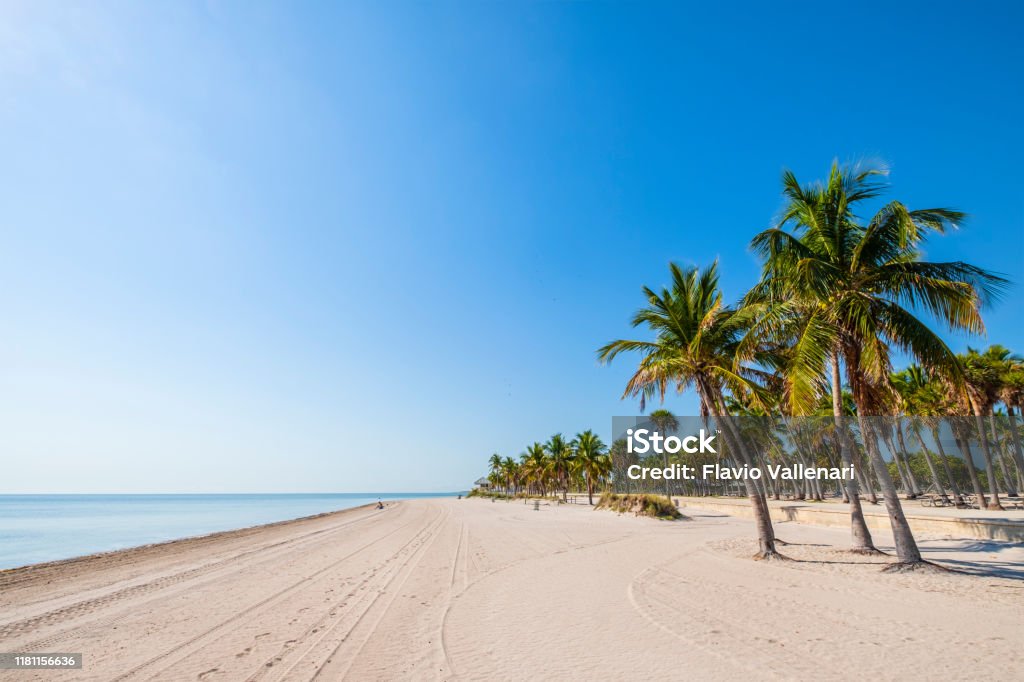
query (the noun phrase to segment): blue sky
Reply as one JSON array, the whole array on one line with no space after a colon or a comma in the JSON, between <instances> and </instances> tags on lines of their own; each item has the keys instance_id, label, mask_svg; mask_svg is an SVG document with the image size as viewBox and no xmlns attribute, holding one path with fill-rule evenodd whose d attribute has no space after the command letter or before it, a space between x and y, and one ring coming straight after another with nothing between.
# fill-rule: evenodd
<instances>
[{"instance_id":1,"label":"blue sky","mask_svg":"<svg viewBox=\"0 0 1024 682\"><path fill-rule=\"evenodd\" d=\"M0 445L5 469L0 492L131 492L454 490L478 477L490 452L512 455L556 431L611 430L611 416L637 411L618 399L631 365L597 366L594 350L626 334L643 285L663 285L669 261L704 264L719 258L727 296L738 297L759 273L746 243L780 208L779 175L786 166L808 181L824 175L832 159L883 159L891 166L892 196L913 207L954 206L972 214L964 230L929 244L930 259L967 259L1024 282L1024 264L1022 10L1014 3L736 5L719 8L668 3L30 3L0 8L0 206ZM989 339L1024 351L1019 285L988 315ZM666 403L680 414L694 412L691 396Z\"/></svg>"}]
</instances>

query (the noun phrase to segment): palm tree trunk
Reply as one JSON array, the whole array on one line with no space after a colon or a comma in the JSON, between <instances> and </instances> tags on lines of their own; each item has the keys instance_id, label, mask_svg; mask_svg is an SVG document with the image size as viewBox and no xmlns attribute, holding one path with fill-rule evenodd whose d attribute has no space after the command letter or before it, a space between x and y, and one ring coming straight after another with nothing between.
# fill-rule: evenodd
<instances>
[{"instance_id":1,"label":"palm tree trunk","mask_svg":"<svg viewBox=\"0 0 1024 682\"><path fill-rule=\"evenodd\" d=\"M920 496L922 492L912 468L904 437L901 420L896 417L895 424L895 430L897 438L896 442L908 473L909 479L915 496Z\"/></svg>"},{"instance_id":2,"label":"palm tree trunk","mask_svg":"<svg viewBox=\"0 0 1024 682\"><path fill-rule=\"evenodd\" d=\"M955 496L962 501L962 492L949 464L948 458L942 445L940 437L939 426L932 426L932 433L935 442L939 457L942 464L950 486Z\"/></svg>"},{"instance_id":3,"label":"palm tree trunk","mask_svg":"<svg viewBox=\"0 0 1024 682\"><path fill-rule=\"evenodd\" d=\"M852 544L851 551L858 553L874 553L878 551L873 544L872 538L866 523L861 504L856 478L852 477L844 482L851 515L851 532ZM844 467L854 467L851 447L845 425L842 404L842 393L838 353L833 357L832 368L832 388L833 414L836 434L839 444L840 454Z\"/></svg>"},{"instance_id":4,"label":"palm tree trunk","mask_svg":"<svg viewBox=\"0 0 1024 682\"><path fill-rule=\"evenodd\" d=\"M735 452L744 463L753 466L754 461L747 450L738 428L725 408L725 401L719 389L710 389L710 382L699 380L698 389L709 413L716 418L716 422L723 425L722 434L731 452ZM754 481L748 477L744 477L743 483L753 511L758 535L759 550L755 557L757 559L784 559L775 546L775 537L768 506L764 495L758 491Z\"/></svg>"},{"instance_id":5,"label":"palm tree trunk","mask_svg":"<svg viewBox=\"0 0 1024 682\"><path fill-rule=\"evenodd\" d=\"M1008 494L1013 497L1016 497L1018 493L1015 478L1011 475L1006 463L1006 447L1000 440L996 428L995 415L989 415L988 420L992 441L999 453L998 461L1007 487Z\"/></svg>"},{"instance_id":6,"label":"palm tree trunk","mask_svg":"<svg viewBox=\"0 0 1024 682\"><path fill-rule=\"evenodd\" d=\"M912 499L913 495L908 483L908 479L898 455L891 449L893 457L893 462L897 472L897 480L894 484L898 485L898 489L902 489L909 499Z\"/></svg>"},{"instance_id":7,"label":"palm tree trunk","mask_svg":"<svg viewBox=\"0 0 1024 682\"><path fill-rule=\"evenodd\" d=\"M977 434L982 447L982 452L985 462L987 476L991 494L991 498L986 506L986 509L999 511L1003 510L998 493L998 483L996 478L992 460L992 456L984 423L983 414L980 406L972 397L971 401L974 412Z\"/></svg>"},{"instance_id":8,"label":"palm tree trunk","mask_svg":"<svg viewBox=\"0 0 1024 682\"><path fill-rule=\"evenodd\" d=\"M1019 488L1024 489L1024 454L1022 451L1021 444L1017 427L1016 416L1013 405L1007 403L1007 415L1014 453L1014 459L1017 466Z\"/></svg>"},{"instance_id":9,"label":"palm tree trunk","mask_svg":"<svg viewBox=\"0 0 1024 682\"><path fill-rule=\"evenodd\" d=\"M876 475L883 494L883 498L888 514L900 565L908 566L921 563L923 560L903 511L896 489L878 446L877 436L872 426L858 410L858 419L868 455L875 466Z\"/></svg>"},{"instance_id":10,"label":"palm tree trunk","mask_svg":"<svg viewBox=\"0 0 1024 682\"><path fill-rule=\"evenodd\" d=\"M945 490L940 480L922 436L919 429L916 424L911 426L911 430L917 438L922 449L923 456L926 462L934 485L938 494L945 495Z\"/></svg>"},{"instance_id":11,"label":"palm tree trunk","mask_svg":"<svg viewBox=\"0 0 1024 682\"><path fill-rule=\"evenodd\" d=\"M954 432L954 437L963 458L964 458L966 466L978 504L979 509L986 507L987 499L980 482L974 462L967 435L958 430Z\"/></svg>"},{"instance_id":12,"label":"palm tree trunk","mask_svg":"<svg viewBox=\"0 0 1024 682\"><path fill-rule=\"evenodd\" d=\"M868 461L866 457L862 456L858 458L862 461L857 469L857 474L859 483L862 488L867 491L870 503L873 505L880 503L876 493L876 486L872 483L876 478L873 465Z\"/></svg>"},{"instance_id":13,"label":"palm tree trunk","mask_svg":"<svg viewBox=\"0 0 1024 682\"><path fill-rule=\"evenodd\" d=\"M668 478L665 478L664 481L665 491L665 495L671 503L672 500L670 489L670 483ZM669 458L667 449L664 449L663 456L664 454L664 466L667 471L669 464Z\"/></svg>"},{"instance_id":14,"label":"palm tree trunk","mask_svg":"<svg viewBox=\"0 0 1024 682\"><path fill-rule=\"evenodd\" d=\"M883 424L879 424L878 431L887 448L892 454L893 461L897 469L901 486L909 499L914 499L919 495L920 490L905 454L905 450L897 448L893 442L891 426L887 418L878 418L883 420Z\"/></svg>"}]
</instances>

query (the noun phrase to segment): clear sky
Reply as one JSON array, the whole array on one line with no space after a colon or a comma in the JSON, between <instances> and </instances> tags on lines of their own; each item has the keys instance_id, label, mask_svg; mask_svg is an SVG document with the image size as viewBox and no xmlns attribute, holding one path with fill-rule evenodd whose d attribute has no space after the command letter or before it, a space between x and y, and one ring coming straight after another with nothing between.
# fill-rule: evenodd
<instances>
[{"instance_id":1,"label":"clear sky","mask_svg":"<svg viewBox=\"0 0 1024 682\"><path fill-rule=\"evenodd\" d=\"M597 365L595 348L630 333L628 318L641 303L640 286L664 284L669 260L701 264L720 258L725 293L736 299L759 273L746 244L780 209L779 175L786 166L808 181L825 174L832 159L883 158L891 167L892 194L913 207L954 206L973 216L960 233L930 243L930 259L967 259L1024 283L1024 52L1021 3L742 3L714 8L715 3L187 3L3 3L0 21L0 492L435 491L462 489L483 472L488 454L517 455L529 441L592 427L607 437L613 415L638 411L618 398L631 364ZM1024 351L1019 284L988 317L990 341ZM680 414L694 413L695 401L685 396L666 403Z\"/></svg>"}]
</instances>

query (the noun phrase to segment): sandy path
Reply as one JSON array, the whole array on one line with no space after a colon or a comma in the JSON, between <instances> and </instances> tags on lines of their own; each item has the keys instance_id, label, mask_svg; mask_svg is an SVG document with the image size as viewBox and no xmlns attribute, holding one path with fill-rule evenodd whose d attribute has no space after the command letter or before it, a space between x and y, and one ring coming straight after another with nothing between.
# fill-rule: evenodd
<instances>
[{"instance_id":1,"label":"sandy path","mask_svg":"<svg viewBox=\"0 0 1024 682\"><path fill-rule=\"evenodd\" d=\"M740 678L848 677L844 672L878 676L995 674L1001 677L1024 666L1023 580L959 575L882 575L876 559L854 559L843 553L845 531L779 523L780 535L794 544L785 551L802 561L766 564L751 561L750 522L709 514L674 523L619 516L578 507L532 506L476 500L420 500L391 504L386 510L359 509L311 519L0 574L0 637L5 651L84 652L84 671L0 672L0 679L180 680L559 679L582 676L600 680L652 675ZM1020 563L1024 548L991 543L971 554L949 541L931 543L932 555L946 561L970 561L974 570Z\"/></svg>"}]
</instances>

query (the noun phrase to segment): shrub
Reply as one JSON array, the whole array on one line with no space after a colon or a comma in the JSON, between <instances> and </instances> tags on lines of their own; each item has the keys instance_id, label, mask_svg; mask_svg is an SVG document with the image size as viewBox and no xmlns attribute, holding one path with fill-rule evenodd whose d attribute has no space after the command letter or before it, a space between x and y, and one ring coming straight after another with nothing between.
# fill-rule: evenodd
<instances>
[{"instance_id":1,"label":"shrub","mask_svg":"<svg viewBox=\"0 0 1024 682\"><path fill-rule=\"evenodd\" d=\"M595 509L607 509L619 513L632 513L638 516L647 516L662 519L679 519L683 517L670 499L662 495L650 494L619 494L608 492L603 492Z\"/></svg>"},{"instance_id":2,"label":"shrub","mask_svg":"<svg viewBox=\"0 0 1024 682\"><path fill-rule=\"evenodd\" d=\"M468 498L473 497L500 499L513 499L504 493L496 491L490 491L478 488L474 488L464 496Z\"/></svg>"}]
</instances>

